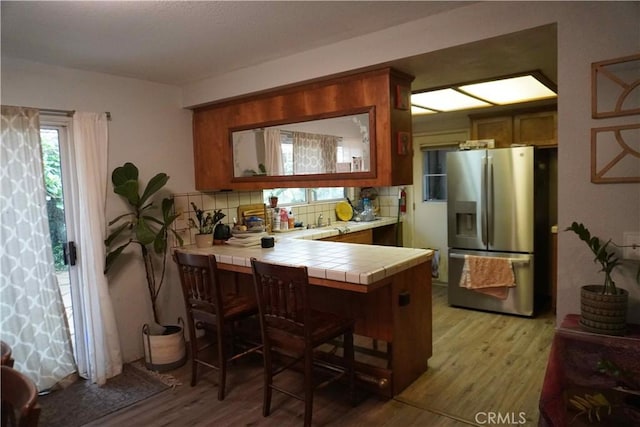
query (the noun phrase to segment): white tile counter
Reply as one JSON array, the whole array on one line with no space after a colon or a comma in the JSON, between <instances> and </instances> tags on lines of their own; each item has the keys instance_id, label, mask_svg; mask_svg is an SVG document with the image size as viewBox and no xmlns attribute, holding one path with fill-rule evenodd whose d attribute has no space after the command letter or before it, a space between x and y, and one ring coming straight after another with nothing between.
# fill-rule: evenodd
<instances>
[{"instance_id":1,"label":"white tile counter","mask_svg":"<svg viewBox=\"0 0 640 427\"><path fill-rule=\"evenodd\" d=\"M252 257L265 261L283 264L307 266L312 284L315 279L342 282L361 286L350 289L365 292L371 291L367 287L421 263L430 262L433 252L431 250L335 242L312 240L334 236L340 234L339 230L352 232L395 223L395 219L383 219L370 222L356 223L337 223L329 227L275 234L276 242L274 248L262 248L258 246L246 248L227 245L216 245L210 248L197 248L193 246L187 246L181 249L194 253L215 254L217 262L222 264L250 269Z\"/></svg>"},{"instance_id":2,"label":"white tile counter","mask_svg":"<svg viewBox=\"0 0 640 427\"><path fill-rule=\"evenodd\" d=\"M397 219L392 217L379 217L373 221L363 222L347 221L349 222L338 221L334 222L330 225L321 228L303 229L296 229L283 232L274 232L273 235L277 238L291 238L311 240L316 240L334 236L346 233L360 231L384 226L397 224Z\"/></svg>"}]
</instances>

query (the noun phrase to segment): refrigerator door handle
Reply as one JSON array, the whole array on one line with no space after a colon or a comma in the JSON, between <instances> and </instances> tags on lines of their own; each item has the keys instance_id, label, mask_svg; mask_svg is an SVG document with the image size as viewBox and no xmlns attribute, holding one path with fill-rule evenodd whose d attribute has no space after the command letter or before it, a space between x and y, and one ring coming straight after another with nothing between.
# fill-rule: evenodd
<instances>
[{"instance_id":1,"label":"refrigerator door handle","mask_svg":"<svg viewBox=\"0 0 640 427\"><path fill-rule=\"evenodd\" d=\"M487 174L487 156L482 156L482 165L481 188L481 195L480 193L481 205L480 207L481 211L481 237L483 245L487 246L487 234L486 230L487 218L487 208L486 204L487 192L487 184L486 180Z\"/></svg>"},{"instance_id":2,"label":"refrigerator door handle","mask_svg":"<svg viewBox=\"0 0 640 427\"><path fill-rule=\"evenodd\" d=\"M488 245L493 245L494 241L494 237L495 215L493 210L495 205L494 195L494 167L492 157L488 155L487 158L487 202L486 206L487 226L487 241Z\"/></svg>"}]
</instances>

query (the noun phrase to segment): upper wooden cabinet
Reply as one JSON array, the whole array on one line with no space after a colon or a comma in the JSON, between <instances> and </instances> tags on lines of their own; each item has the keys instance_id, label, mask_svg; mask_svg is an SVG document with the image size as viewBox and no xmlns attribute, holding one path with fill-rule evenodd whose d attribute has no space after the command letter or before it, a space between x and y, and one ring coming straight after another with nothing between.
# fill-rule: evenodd
<instances>
[{"instance_id":1,"label":"upper wooden cabinet","mask_svg":"<svg viewBox=\"0 0 640 427\"><path fill-rule=\"evenodd\" d=\"M471 139L495 139L495 148L503 148L508 147L512 144L521 144L541 146L557 146L557 113L554 109L545 111L517 112L492 116L470 116L471 122Z\"/></svg>"},{"instance_id":2,"label":"upper wooden cabinet","mask_svg":"<svg viewBox=\"0 0 640 427\"><path fill-rule=\"evenodd\" d=\"M513 120L512 116L498 116L494 117L478 118L471 120L471 139L495 139L495 147L499 148L504 147L509 147L513 141Z\"/></svg>"},{"instance_id":3,"label":"upper wooden cabinet","mask_svg":"<svg viewBox=\"0 0 640 427\"><path fill-rule=\"evenodd\" d=\"M413 77L390 68L385 68L320 80L196 108L193 115L194 155L196 188L201 191L227 189L246 190L281 187L378 186L406 185L412 183L411 115L408 102ZM369 133L371 162L370 171L345 173L341 172L304 175L269 176L263 175L234 177L234 153L231 135L233 131L315 120L330 117L348 116L368 110L371 116Z\"/></svg>"},{"instance_id":4,"label":"upper wooden cabinet","mask_svg":"<svg viewBox=\"0 0 640 427\"><path fill-rule=\"evenodd\" d=\"M514 116L513 135L513 143L520 144L528 144L540 146L550 146L557 145L557 111L546 111L526 114L521 114Z\"/></svg>"}]
</instances>

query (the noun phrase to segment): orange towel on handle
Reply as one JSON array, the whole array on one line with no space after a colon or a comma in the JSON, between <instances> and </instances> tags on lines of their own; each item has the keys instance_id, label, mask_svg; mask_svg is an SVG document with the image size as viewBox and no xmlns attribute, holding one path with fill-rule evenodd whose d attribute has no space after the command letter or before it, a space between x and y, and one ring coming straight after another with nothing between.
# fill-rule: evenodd
<instances>
[{"instance_id":1,"label":"orange towel on handle","mask_svg":"<svg viewBox=\"0 0 640 427\"><path fill-rule=\"evenodd\" d=\"M501 299L507 299L509 288L516 286L512 262L509 258L487 257L465 255L465 259L460 282L460 286L472 290Z\"/></svg>"}]
</instances>

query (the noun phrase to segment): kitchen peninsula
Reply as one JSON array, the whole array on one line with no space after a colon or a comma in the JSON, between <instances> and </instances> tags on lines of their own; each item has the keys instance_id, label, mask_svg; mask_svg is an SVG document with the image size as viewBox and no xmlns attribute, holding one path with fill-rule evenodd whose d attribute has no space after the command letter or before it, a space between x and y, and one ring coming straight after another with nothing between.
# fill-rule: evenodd
<instances>
[{"instance_id":1,"label":"kitchen peninsula","mask_svg":"<svg viewBox=\"0 0 640 427\"><path fill-rule=\"evenodd\" d=\"M307 266L314 305L319 309L353 316L356 320L356 363L357 376L362 385L386 397L396 396L426 370L428 359L432 355L431 250L312 240L385 224L384 220L373 224L369 223L346 225L293 232L278 236L274 248L250 247L246 248L227 245L216 245L210 248L185 247L181 250L202 254L215 254L223 278L232 276L227 282L236 283L242 290L252 290L251 265L250 261L252 257L269 262Z\"/></svg>"}]
</instances>

